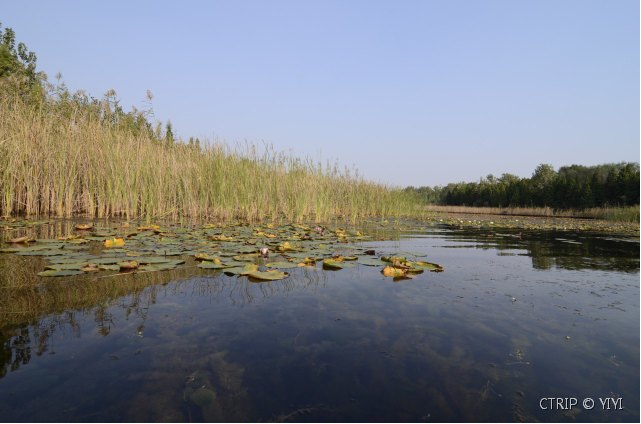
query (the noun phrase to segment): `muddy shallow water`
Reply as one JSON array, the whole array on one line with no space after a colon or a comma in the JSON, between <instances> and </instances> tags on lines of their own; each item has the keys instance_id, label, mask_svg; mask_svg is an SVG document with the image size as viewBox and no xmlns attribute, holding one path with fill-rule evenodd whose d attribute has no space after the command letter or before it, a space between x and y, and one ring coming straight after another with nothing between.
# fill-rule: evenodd
<instances>
[{"instance_id":1,"label":"muddy shallow water","mask_svg":"<svg viewBox=\"0 0 641 424\"><path fill-rule=\"evenodd\" d=\"M508 232L437 227L402 233L398 240L361 243L379 253L400 253L441 264L446 272L421 274L410 280L394 282L377 268L361 265L338 271L324 271L320 266L290 270L291 276L281 281L257 283L211 270L163 271L154 279L129 277L130 289L113 285L81 303L57 300L28 322L12 321L7 309L0 332L0 414L4 421L393 421L639 421L639 239L607 235L559 232ZM0 273L7 275L27 259L5 254L0 257ZM63 281L47 283L52 297L73 295L62 290ZM591 410L581 405L588 396L596 402ZM545 398L563 398L566 403L550 404ZM5 286L3 295L19 296ZM27 305L31 302L16 298L16 304ZM32 292L34 307L39 298Z\"/></svg>"}]
</instances>

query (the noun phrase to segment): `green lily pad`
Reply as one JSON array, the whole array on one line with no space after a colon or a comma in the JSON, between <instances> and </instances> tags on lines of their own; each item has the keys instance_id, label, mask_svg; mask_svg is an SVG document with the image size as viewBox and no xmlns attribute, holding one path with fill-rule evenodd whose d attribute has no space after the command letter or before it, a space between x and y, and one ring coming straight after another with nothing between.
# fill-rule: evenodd
<instances>
[{"instance_id":1,"label":"green lily pad","mask_svg":"<svg viewBox=\"0 0 641 424\"><path fill-rule=\"evenodd\" d=\"M119 257L121 258L115 257L102 257L100 258L92 259L88 261L88 262L99 265L114 264L116 264L124 259L125 258Z\"/></svg>"},{"instance_id":2,"label":"green lily pad","mask_svg":"<svg viewBox=\"0 0 641 424\"><path fill-rule=\"evenodd\" d=\"M38 276L49 277L58 277L71 276L83 274L83 272L78 270L55 270L51 269L46 271L38 272L37 274Z\"/></svg>"},{"instance_id":3,"label":"green lily pad","mask_svg":"<svg viewBox=\"0 0 641 424\"><path fill-rule=\"evenodd\" d=\"M80 261L82 262L65 263L51 264L46 266L45 268L51 270L80 270L87 265L88 265L88 263L84 261Z\"/></svg>"},{"instance_id":4,"label":"green lily pad","mask_svg":"<svg viewBox=\"0 0 641 424\"><path fill-rule=\"evenodd\" d=\"M433 272L443 272L444 268L440 265L433 263L421 261L415 261L417 262L412 262L413 267L418 268L419 268Z\"/></svg>"},{"instance_id":5,"label":"green lily pad","mask_svg":"<svg viewBox=\"0 0 641 424\"><path fill-rule=\"evenodd\" d=\"M370 266L383 266L388 264L388 262L383 261L379 259L370 257L359 257L358 259L358 263L363 265Z\"/></svg>"},{"instance_id":6,"label":"green lily pad","mask_svg":"<svg viewBox=\"0 0 641 424\"><path fill-rule=\"evenodd\" d=\"M103 270L118 271L120 270L120 266L116 264L100 264L98 267Z\"/></svg>"},{"instance_id":7,"label":"green lily pad","mask_svg":"<svg viewBox=\"0 0 641 424\"><path fill-rule=\"evenodd\" d=\"M340 261L338 261L334 259L327 259L323 260L323 268L325 269L336 270L345 268L354 267L355 265L351 263Z\"/></svg>"},{"instance_id":8,"label":"green lily pad","mask_svg":"<svg viewBox=\"0 0 641 424\"><path fill-rule=\"evenodd\" d=\"M297 268L299 264L291 262L280 261L278 262L273 262L267 263L264 265L270 268L278 268L282 269L293 268Z\"/></svg>"},{"instance_id":9,"label":"green lily pad","mask_svg":"<svg viewBox=\"0 0 641 424\"><path fill-rule=\"evenodd\" d=\"M172 263L177 261L178 260L167 258L168 257L147 256L136 256L131 258L132 260L136 260L137 261L141 264L155 264ZM180 261L180 263L184 263L184 261Z\"/></svg>"},{"instance_id":10,"label":"green lily pad","mask_svg":"<svg viewBox=\"0 0 641 424\"><path fill-rule=\"evenodd\" d=\"M252 262L261 255L258 253L250 253L252 254L247 254L237 255L233 256L233 259L237 261L241 261Z\"/></svg>"},{"instance_id":11,"label":"green lily pad","mask_svg":"<svg viewBox=\"0 0 641 424\"><path fill-rule=\"evenodd\" d=\"M68 251L64 250L38 250L36 251L23 251L14 253L17 255L24 256L55 256L64 255L68 253Z\"/></svg>"},{"instance_id":12,"label":"green lily pad","mask_svg":"<svg viewBox=\"0 0 641 424\"><path fill-rule=\"evenodd\" d=\"M245 266L241 267L235 267L223 269L225 274L240 275L247 275L250 273L259 271L258 270L258 265L252 264L246 264Z\"/></svg>"},{"instance_id":13,"label":"green lily pad","mask_svg":"<svg viewBox=\"0 0 641 424\"><path fill-rule=\"evenodd\" d=\"M228 268L228 266L222 264L216 263L209 261L201 261L197 266L197 267L205 269L221 269Z\"/></svg>"},{"instance_id":14,"label":"green lily pad","mask_svg":"<svg viewBox=\"0 0 641 424\"><path fill-rule=\"evenodd\" d=\"M257 247L253 246L243 246L238 248L235 250L239 253L253 253L257 251L258 250Z\"/></svg>"},{"instance_id":15,"label":"green lily pad","mask_svg":"<svg viewBox=\"0 0 641 424\"><path fill-rule=\"evenodd\" d=\"M143 271L159 271L175 269L176 268L178 264L173 262L169 263L164 263L146 264L140 267L139 269Z\"/></svg>"},{"instance_id":16,"label":"green lily pad","mask_svg":"<svg viewBox=\"0 0 641 424\"><path fill-rule=\"evenodd\" d=\"M255 271L247 274L248 277L252 279L270 281L283 279L289 276L288 273L276 270L271 270L267 271Z\"/></svg>"}]
</instances>

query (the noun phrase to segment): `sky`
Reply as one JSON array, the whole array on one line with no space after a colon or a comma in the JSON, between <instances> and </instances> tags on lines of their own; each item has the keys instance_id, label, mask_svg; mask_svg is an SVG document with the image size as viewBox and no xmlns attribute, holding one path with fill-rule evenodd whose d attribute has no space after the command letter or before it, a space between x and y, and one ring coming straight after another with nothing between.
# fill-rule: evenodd
<instances>
[{"instance_id":1,"label":"sky","mask_svg":"<svg viewBox=\"0 0 641 424\"><path fill-rule=\"evenodd\" d=\"M46 72L51 82L58 71L69 88L85 90L96 98L114 88L124 108L144 109L147 89L154 93L153 109L156 120L171 121L175 134L187 140L191 136L232 145L249 143L354 169L366 179L395 187L442 185L509 173L528 178L541 162L558 166L640 161L640 13L638 0L545 0L303 1L195 1L173 2L107 1L4 1L0 14L1 25L13 28L18 39L38 55L38 69Z\"/></svg>"}]
</instances>

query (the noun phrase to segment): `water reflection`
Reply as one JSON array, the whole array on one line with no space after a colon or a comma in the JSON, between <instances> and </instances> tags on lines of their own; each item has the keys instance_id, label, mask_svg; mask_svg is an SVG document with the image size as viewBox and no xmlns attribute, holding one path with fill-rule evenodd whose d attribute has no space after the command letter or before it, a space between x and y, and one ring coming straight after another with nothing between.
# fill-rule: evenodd
<instances>
[{"instance_id":1,"label":"water reflection","mask_svg":"<svg viewBox=\"0 0 641 424\"><path fill-rule=\"evenodd\" d=\"M565 234L517 233L502 235L444 229L400 237L396 242L369 242L378 252L410 251L445 265L446 272L396 283L383 277L377 268L360 266L328 274L318 268L294 269L286 280L260 283L190 267L165 272L132 274L115 278L84 277L22 285L5 275L14 274L28 281L30 262L0 256L2 290L9 294L0 300L2 377L0 381L0 414L8 420L27 421L410 421L639 421L639 325L638 242L583 238ZM624 398L624 411L541 411L537 401L544 396L606 396L613 392Z\"/></svg>"},{"instance_id":2,"label":"water reflection","mask_svg":"<svg viewBox=\"0 0 641 424\"><path fill-rule=\"evenodd\" d=\"M463 230L450 230L445 232L426 235L414 233L414 236L435 238L448 241L441 247L452 248L472 248L490 250L497 250L499 255L524 255L532 258L532 264L533 268L542 270L554 268L577 270L586 269L637 272L639 268L639 238L633 238L626 236L612 236L584 233L541 231L498 232L483 230L467 229Z\"/></svg>"}]
</instances>

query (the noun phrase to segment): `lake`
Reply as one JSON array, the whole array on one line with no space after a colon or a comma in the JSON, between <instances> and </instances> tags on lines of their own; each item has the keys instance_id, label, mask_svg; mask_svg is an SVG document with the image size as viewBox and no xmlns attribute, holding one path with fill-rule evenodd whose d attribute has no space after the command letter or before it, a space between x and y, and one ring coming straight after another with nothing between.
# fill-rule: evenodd
<instances>
[{"instance_id":1,"label":"lake","mask_svg":"<svg viewBox=\"0 0 641 424\"><path fill-rule=\"evenodd\" d=\"M381 274L381 267L360 265L335 271L324 271L320 265L290 269L286 280L259 282L195 267L105 279L53 278L27 289L18 284L43 269L42 259L0 253L0 289L3 297L0 326L0 415L3 421L103 421L265 421L284 422L575 421L639 422L639 330L639 238L607 234L458 228L434 225L398 232L393 239L357 243L380 254L398 254L443 265L445 272L426 272L398 282Z\"/></svg>"}]
</instances>

